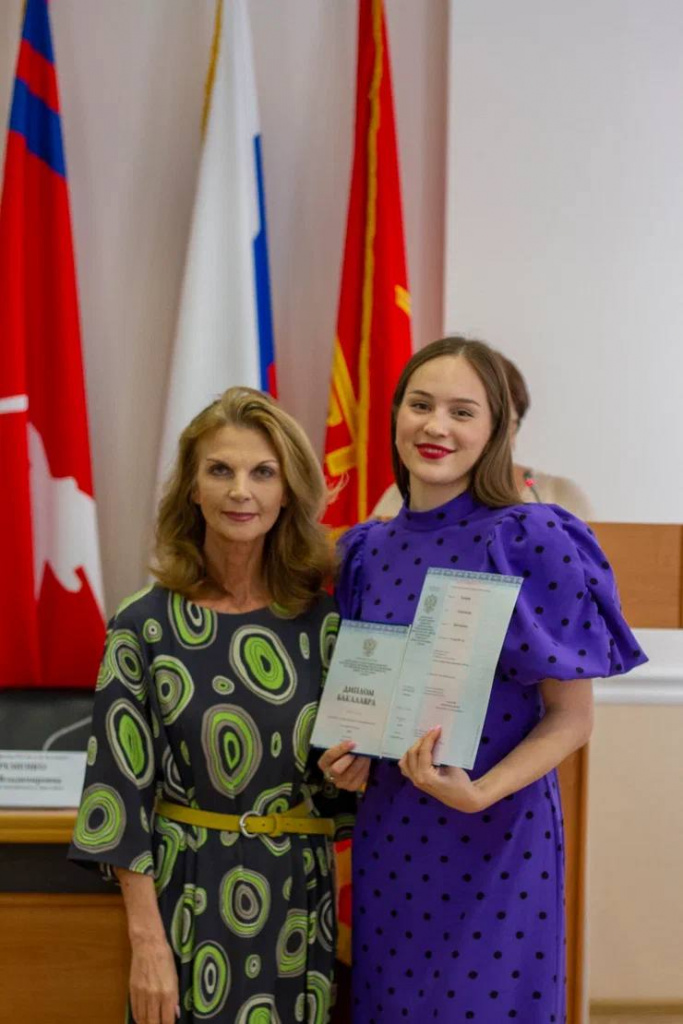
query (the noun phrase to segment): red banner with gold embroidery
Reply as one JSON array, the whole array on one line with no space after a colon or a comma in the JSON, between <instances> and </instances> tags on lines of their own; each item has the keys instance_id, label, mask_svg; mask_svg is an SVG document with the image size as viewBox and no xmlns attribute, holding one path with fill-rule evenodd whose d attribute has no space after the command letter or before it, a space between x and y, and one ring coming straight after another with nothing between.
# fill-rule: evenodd
<instances>
[{"instance_id":1,"label":"red banner with gold embroidery","mask_svg":"<svg viewBox=\"0 0 683 1024\"><path fill-rule=\"evenodd\" d=\"M412 353L410 309L403 230L401 198L388 43L382 0L360 0L354 156L325 445L325 470L330 484L345 484L327 511L326 520L338 533L366 518L393 480L390 439L391 400L398 376ZM347 841L336 846L338 885L338 959L348 964L351 959L351 844Z\"/></svg>"},{"instance_id":2,"label":"red banner with gold embroidery","mask_svg":"<svg viewBox=\"0 0 683 1024\"><path fill-rule=\"evenodd\" d=\"M387 34L382 0L360 0L354 156L325 445L325 470L330 483L346 482L335 501L330 505L325 521L340 531L366 518L393 479L390 446L390 410L393 391L401 370L411 354L410 296L408 291L398 161Z\"/></svg>"}]
</instances>

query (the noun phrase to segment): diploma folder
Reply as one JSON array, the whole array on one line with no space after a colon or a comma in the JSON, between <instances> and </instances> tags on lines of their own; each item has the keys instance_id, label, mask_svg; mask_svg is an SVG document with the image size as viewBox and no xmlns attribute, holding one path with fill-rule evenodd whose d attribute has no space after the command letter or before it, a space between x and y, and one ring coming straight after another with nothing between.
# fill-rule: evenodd
<instances>
[{"instance_id":1,"label":"diploma folder","mask_svg":"<svg viewBox=\"0 0 683 1024\"><path fill-rule=\"evenodd\" d=\"M434 763L472 769L481 737L496 667L523 578L493 574L433 568L427 572L412 626L342 620L311 738L311 745L327 749L348 738L355 742L354 753L398 760L421 735L438 724L443 728L434 752Z\"/></svg>"}]
</instances>

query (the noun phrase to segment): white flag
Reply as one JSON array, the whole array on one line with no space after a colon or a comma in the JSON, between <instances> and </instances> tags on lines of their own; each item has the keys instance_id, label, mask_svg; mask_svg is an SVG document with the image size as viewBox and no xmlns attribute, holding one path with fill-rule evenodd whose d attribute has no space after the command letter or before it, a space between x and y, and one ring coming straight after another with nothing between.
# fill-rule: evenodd
<instances>
[{"instance_id":1,"label":"white flag","mask_svg":"<svg viewBox=\"0 0 683 1024\"><path fill-rule=\"evenodd\" d=\"M246 0L220 0L217 4L213 77L202 154L173 355L159 465L160 482L173 464L179 434L194 416L231 385L246 385L275 393L274 355L260 131L253 65L252 42Z\"/></svg>"}]
</instances>

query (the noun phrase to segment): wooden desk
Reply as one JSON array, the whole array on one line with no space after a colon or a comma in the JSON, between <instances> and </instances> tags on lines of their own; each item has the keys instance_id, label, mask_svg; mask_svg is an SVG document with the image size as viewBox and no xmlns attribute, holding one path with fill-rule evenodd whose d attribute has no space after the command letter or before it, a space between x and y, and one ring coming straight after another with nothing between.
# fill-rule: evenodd
<instances>
[{"instance_id":1,"label":"wooden desk","mask_svg":"<svg viewBox=\"0 0 683 1024\"><path fill-rule=\"evenodd\" d=\"M121 1024L124 1020L129 959L125 914L120 895L0 892L0 964L1 1020L16 1024L72 1024L75 1020L94 1024ZM75 811L24 811L0 810L0 844L59 844L65 855L75 820Z\"/></svg>"}]
</instances>

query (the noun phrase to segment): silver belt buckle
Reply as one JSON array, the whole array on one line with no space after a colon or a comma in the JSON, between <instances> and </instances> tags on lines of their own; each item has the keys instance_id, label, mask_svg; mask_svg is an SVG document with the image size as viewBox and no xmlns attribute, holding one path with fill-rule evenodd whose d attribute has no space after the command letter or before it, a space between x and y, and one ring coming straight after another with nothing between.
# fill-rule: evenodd
<instances>
[{"instance_id":1,"label":"silver belt buckle","mask_svg":"<svg viewBox=\"0 0 683 1024\"><path fill-rule=\"evenodd\" d=\"M257 838L257 833L249 832L246 828L246 820L250 817L256 817L260 816L258 811L253 810L248 810L242 814L239 820L239 832L245 837L249 839L253 839Z\"/></svg>"}]
</instances>

